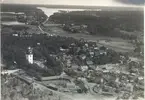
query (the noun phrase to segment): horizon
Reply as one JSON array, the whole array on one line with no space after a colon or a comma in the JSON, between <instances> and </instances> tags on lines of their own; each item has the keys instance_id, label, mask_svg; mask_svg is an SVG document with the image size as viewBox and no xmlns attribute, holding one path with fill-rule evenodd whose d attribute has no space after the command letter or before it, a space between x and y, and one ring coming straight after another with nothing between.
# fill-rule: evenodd
<instances>
[{"instance_id":1,"label":"horizon","mask_svg":"<svg viewBox=\"0 0 145 100\"><path fill-rule=\"evenodd\" d=\"M92 6L92 5L69 5L69 4L68 5L65 4L64 6L63 4L57 4L57 5L56 4L21 4L21 3L1 3L1 5L33 5L33 6L42 6L42 7L51 6L51 7L56 7L57 8L57 6L59 7L61 6L61 7L88 7L87 9L89 8L89 9L95 9L95 7L106 7L107 8L111 7L111 8L144 8L145 6L104 6L104 5ZM78 9L76 8L76 9ZM90 8L89 7L90 7ZM75 8L74 8L75 9Z\"/></svg>"},{"instance_id":2,"label":"horizon","mask_svg":"<svg viewBox=\"0 0 145 100\"><path fill-rule=\"evenodd\" d=\"M124 1L126 0L84 0L86 1L82 0L72 0L74 1L66 0L22 0L24 1L16 0L10 0L12 1L7 0L3 0L1 4L21 4L36 5L51 5L58 6L56 5L61 6L59 5L63 6L61 5L66 6L88 6L92 7L90 6L94 7L95 5L95 7L99 6L108 7L137 7L141 8L139 7L144 7L144 0L137 0L139 1L130 0Z\"/></svg>"}]
</instances>

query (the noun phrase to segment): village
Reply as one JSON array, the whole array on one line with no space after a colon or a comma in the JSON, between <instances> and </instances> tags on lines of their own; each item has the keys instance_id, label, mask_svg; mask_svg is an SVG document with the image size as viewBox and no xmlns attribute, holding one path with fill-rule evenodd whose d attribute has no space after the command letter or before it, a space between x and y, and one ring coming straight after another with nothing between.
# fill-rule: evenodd
<instances>
[{"instance_id":1,"label":"village","mask_svg":"<svg viewBox=\"0 0 145 100\"><path fill-rule=\"evenodd\" d=\"M2 22L2 49L1 47L2 53L1 69L2 83L2 100L144 100L144 94L144 48L142 28L139 23L132 25L132 21L138 17L143 13L133 11L129 14L125 12L105 11L99 9L96 11L91 11L87 10L83 11L70 11L60 10L49 17L44 11L33 6L34 7L27 6L23 12L23 7L18 7L18 11L2 13L2 19L10 20L14 19L17 23ZM127 18L132 15L132 19ZM122 19L118 17L120 15ZM30 11L26 9L31 9Z\"/></svg>"},{"instance_id":2,"label":"village","mask_svg":"<svg viewBox=\"0 0 145 100\"><path fill-rule=\"evenodd\" d=\"M72 43L68 46L63 45L59 47L59 52L56 54L49 54L56 62L60 62L60 63L62 67L62 71L60 75L52 76L41 76L37 77L34 73L28 71L26 72L22 70L22 74L21 71L16 71L17 75L17 76L21 76L28 81L27 78L27 73L31 84L36 81L37 82L42 85L54 91L58 91L62 93L64 93L68 95L77 93L83 94L84 93L93 95L97 94L104 95L109 95L117 97L117 99L130 99L128 98L136 99L142 97L143 97L144 83L143 71L144 69L142 61L138 59L133 57L129 57L129 56L122 53L118 53L104 46L99 46L94 42L89 42L85 41L83 38L77 41L76 43ZM47 70L46 64L45 66L46 59L33 59L36 58L34 53L33 55L33 51L35 51L33 47L28 47L25 54L26 58L25 58L31 66L32 65L36 65L40 68L45 70L46 68ZM28 36L24 34L24 36L20 35L20 38L29 38L34 36L32 34ZM49 36L49 38L58 37L56 36ZM41 45L41 43L37 43L37 46ZM17 35L13 35L13 37L17 37ZM12 72L12 76L15 75Z\"/></svg>"}]
</instances>

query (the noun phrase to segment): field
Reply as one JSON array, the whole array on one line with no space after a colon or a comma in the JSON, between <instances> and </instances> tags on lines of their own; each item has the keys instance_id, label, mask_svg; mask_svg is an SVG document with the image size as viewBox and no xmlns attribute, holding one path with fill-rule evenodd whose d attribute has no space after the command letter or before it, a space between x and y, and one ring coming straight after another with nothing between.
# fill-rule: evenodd
<instances>
[{"instance_id":1,"label":"field","mask_svg":"<svg viewBox=\"0 0 145 100\"><path fill-rule=\"evenodd\" d=\"M16 15L15 14L11 12L12 13L8 12L6 13L0 13L1 15L1 21L16 21Z\"/></svg>"},{"instance_id":2,"label":"field","mask_svg":"<svg viewBox=\"0 0 145 100\"><path fill-rule=\"evenodd\" d=\"M44 30L45 31L51 34L53 34L63 36L72 37L76 39L80 39L83 38L88 41L98 42L98 45L103 45L111 49L114 49L115 51L122 52L130 52L134 50L134 49L133 45L126 40L124 40L119 38L111 37L107 37L98 35L92 36L94 35L90 35L79 33L70 33L63 30L61 28L52 26L53 27L45 27ZM108 42L104 42L107 40L108 40L108 39L112 41Z\"/></svg>"},{"instance_id":3,"label":"field","mask_svg":"<svg viewBox=\"0 0 145 100\"><path fill-rule=\"evenodd\" d=\"M20 33L25 31L31 34L40 34L41 32L37 26L29 25L17 25L14 23L10 24L12 25L2 25L2 34L12 34L16 32Z\"/></svg>"}]
</instances>

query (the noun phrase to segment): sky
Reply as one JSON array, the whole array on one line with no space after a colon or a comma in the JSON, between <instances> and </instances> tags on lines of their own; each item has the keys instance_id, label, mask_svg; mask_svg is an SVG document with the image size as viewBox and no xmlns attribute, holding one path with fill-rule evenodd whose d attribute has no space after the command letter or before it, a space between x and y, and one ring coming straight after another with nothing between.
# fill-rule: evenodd
<instances>
[{"instance_id":1,"label":"sky","mask_svg":"<svg viewBox=\"0 0 145 100\"><path fill-rule=\"evenodd\" d=\"M2 0L3 3L12 3L16 4L14 3L19 4L48 4L52 5L50 4L55 5L79 5L94 6L140 6L144 4L144 0Z\"/></svg>"}]
</instances>

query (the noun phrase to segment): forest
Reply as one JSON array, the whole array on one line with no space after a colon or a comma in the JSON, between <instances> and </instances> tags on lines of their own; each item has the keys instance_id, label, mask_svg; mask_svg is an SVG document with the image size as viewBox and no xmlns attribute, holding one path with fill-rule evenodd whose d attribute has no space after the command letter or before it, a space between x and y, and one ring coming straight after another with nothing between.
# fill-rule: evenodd
<instances>
[{"instance_id":1,"label":"forest","mask_svg":"<svg viewBox=\"0 0 145 100\"><path fill-rule=\"evenodd\" d=\"M140 31L143 32L143 19L144 21L143 15L143 11L99 11L71 11L73 12L63 13L56 13L51 16L50 17L50 21L52 21L56 23L67 24L72 24L72 23L76 25L81 25L83 24L88 26L87 30L93 35L100 34L106 36L110 36L121 37L122 35L119 30L124 30L128 32ZM132 35L129 37L133 37ZM128 35L127 33L126 36Z\"/></svg>"},{"instance_id":2,"label":"forest","mask_svg":"<svg viewBox=\"0 0 145 100\"><path fill-rule=\"evenodd\" d=\"M10 35L4 34L2 34L2 50L1 48L2 56L2 62L9 68L12 66L14 66L22 68L33 72L38 71L42 74L42 72L44 76L49 75L57 75L61 73L62 69L60 64L61 63L57 61L52 57L48 54L55 54L59 53L59 49L60 47L66 45L64 46L69 46L72 42L76 42L78 41L72 38L62 37L59 36L55 37L48 37L45 35L32 35L34 36L27 38L29 37L25 37L19 38L21 37L15 37ZM34 60L37 60L44 59L48 61L44 64L48 67L48 70L41 69L36 65L35 64L33 65L28 64L28 63L25 56L27 49L29 46L33 47ZM42 45L37 45L37 43L39 43ZM17 63L14 63L15 62Z\"/></svg>"},{"instance_id":3,"label":"forest","mask_svg":"<svg viewBox=\"0 0 145 100\"><path fill-rule=\"evenodd\" d=\"M5 13L2 13L1 16L1 20L4 21L16 21L24 23L27 23L33 25L39 25L47 19L47 15L45 15L45 14L42 10L38 9L37 8L36 6L24 5L20 5L6 4L6 5L4 4L2 5L1 6L1 11ZM22 14L16 14L18 13L24 13Z\"/></svg>"}]
</instances>

